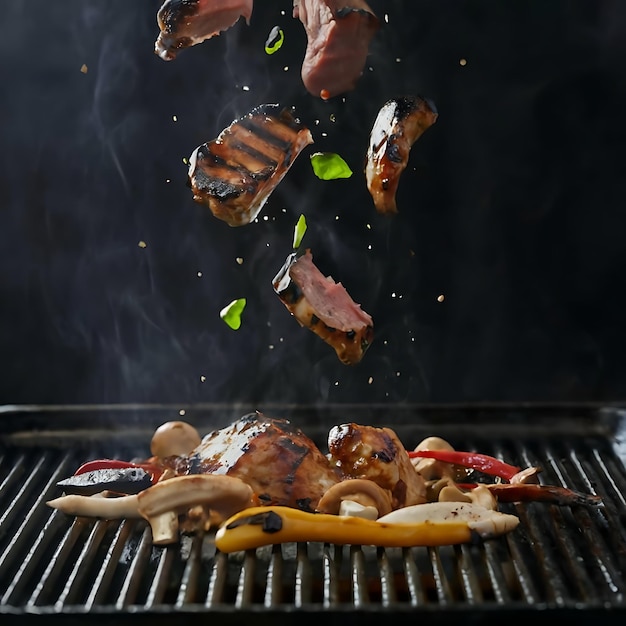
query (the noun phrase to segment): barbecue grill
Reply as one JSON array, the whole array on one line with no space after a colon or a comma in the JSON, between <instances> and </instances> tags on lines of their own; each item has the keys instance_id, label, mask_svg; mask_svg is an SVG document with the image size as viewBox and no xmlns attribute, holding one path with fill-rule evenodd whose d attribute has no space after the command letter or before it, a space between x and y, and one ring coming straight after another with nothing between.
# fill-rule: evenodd
<instances>
[{"instance_id":1,"label":"barbecue grill","mask_svg":"<svg viewBox=\"0 0 626 626\"><path fill-rule=\"evenodd\" d=\"M285 623L297 614L311 615L330 623L343 623L350 615L371 624L387 616L426 617L436 623L494 617L547 615L582 623L597 617L615 624L626 614L625 441L626 413L617 406L582 405L394 406L329 405L322 408L287 405L212 405L183 406L158 405L3 407L0 414L0 612L3 625L28 615L58 623L172 623L182 615L229 623ZM113 521L71 518L44 505L46 501L60 494L56 484L86 460L104 456L127 459L147 455L152 430L164 421L183 418L203 431L223 426L253 409L293 421L323 449L329 427L347 421L392 426L407 446L433 433L444 437L459 449L474 449L518 464L541 466L540 481L600 495L602 506L560 506L544 503L505 504L500 509L520 516L520 527L504 537L455 547L396 549L299 543L276 546L227 555L216 551L210 535L182 536L179 544L164 547L152 546L150 528L143 520Z\"/></svg>"}]
</instances>

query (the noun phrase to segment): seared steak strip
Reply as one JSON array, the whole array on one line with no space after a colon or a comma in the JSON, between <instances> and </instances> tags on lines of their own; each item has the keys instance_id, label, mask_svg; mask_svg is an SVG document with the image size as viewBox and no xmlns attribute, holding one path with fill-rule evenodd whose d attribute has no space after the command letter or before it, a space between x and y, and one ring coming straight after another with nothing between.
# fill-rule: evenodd
<instances>
[{"instance_id":1,"label":"seared steak strip","mask_svg":"<svg viewBox=\"0 0 626 626\"><path fill-rule=\"evenodd\" d=\"M367 150L365 171L367 186L378 212L384 214L397 214L396 195L400 177L407 165L411 148L417 139L436 122L438 114L433 104L421 96L405 96L387 101L380 110L371 131L369 145Z\"/></svg>"},{"instance_id":2,"label":"seared steak strip","mask_svg":"<svg viewBox=\"0 0 626 626\"><path fill-rule=\"evenodd\" d=\"M310 131L286 108L280 109L278 104L265 104L257 107L241 118L235 120L215 139L196 148L190 158L188 174L194 200L199 203L208 206L215 216L232 226L245 225L255 219L274 189L283 178L295 159L305 147L313 142Z\"/></svg>"},{"instance_id":3,"label":"seared steak strip","mask_svg":"<svg viewBox=\"0 0 626 626\"><path fill-rule=\"evenodd\" d=\"M160 29L160 33L155 43L155 53L162 59L168 61L174 59L180 50L200 43L230 28L242 17L249 23L253 7L253 0L165 0L157 14L157 23Z\"/></svg>"},{"instance_id":4,"label":"seared steak strip","mask_svg":"<svg viewBox=\"0 0 626 626\"><path fill-rule=\"evenodd\" d=\"M371 316L361 309L360 305L354 302L341 283L337 283L330 277L325 277L313 263L311 251L307 249L304 255L299 257L294 253L287 258L286 262L273 280L274 289L283 303L301 325L308 328L333 347L342 363L349 365L359 363L365 352L373 341L373 322Z\"/></svg>"}]
</instances>

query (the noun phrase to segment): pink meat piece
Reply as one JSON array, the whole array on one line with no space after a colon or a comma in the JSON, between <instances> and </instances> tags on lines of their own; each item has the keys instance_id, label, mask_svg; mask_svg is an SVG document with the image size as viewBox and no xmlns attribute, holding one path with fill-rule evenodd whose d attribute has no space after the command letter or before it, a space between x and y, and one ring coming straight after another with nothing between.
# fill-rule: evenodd
<instances>
[{"instance_id":1,"label":"pink meat piece","mask_svg":"<svg viewBox=\"0 0 626 626\"><path fill-rule=\"evenodd\" d=\"M166 0L157 13L157 22L160 29L160 33L155 43L155 53L164 60L171 60L175 58L179 50L185 48L193 46L213 37L230 28L242 17L249 23L253 8L253 0Z\"/></svg>"},{"instance_id":2,"label":"pink meat piece","mask_svg":"<svg viewBox=\"0 0 626 626\"><path fill-rule=\"evenodd\" d=\"M295 0L293 16L301 21L306 31L308 41L301 73L304 85L311 94L326 99L354 89L358 80L363 72L371 41L379 27L379 20L364 0Z\"/></svg>"}]
</instances>

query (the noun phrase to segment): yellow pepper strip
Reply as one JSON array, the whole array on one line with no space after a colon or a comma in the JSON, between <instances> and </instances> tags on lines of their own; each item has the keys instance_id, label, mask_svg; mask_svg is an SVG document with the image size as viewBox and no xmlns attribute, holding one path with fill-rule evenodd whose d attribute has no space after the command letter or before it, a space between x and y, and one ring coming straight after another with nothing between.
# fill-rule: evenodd
<instances>
[{"instance_id":1,"label":"yellow pepper strip","mask_svg":"<svg viewBox=\"0 0 626 626\"><path fill-rule=\"evenodd\" d=\"M310 513L284 506L265 506L245 509L229 518L217 531L215 539L216 548L226 553L286 542L313 541L340 544L371 545L386 547L436 546L465 543L471 540L473 534L467 522L450 520L438 521L423 521L416 523L388 523L369 520L357 517Z\"/></svg>"}]
</instances>

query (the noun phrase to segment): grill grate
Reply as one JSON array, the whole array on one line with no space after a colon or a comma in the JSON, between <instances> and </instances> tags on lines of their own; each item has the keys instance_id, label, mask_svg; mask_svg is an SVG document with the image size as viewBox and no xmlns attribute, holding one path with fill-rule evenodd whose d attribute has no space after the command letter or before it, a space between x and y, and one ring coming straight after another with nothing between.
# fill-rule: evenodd
<instances>
[{"instance_id":1,"label":"grill grate","mask_svg":"<svg viewBox=\"0 0 626 626\"><path fill-rule=\"evenodd\" d=\"M115 438L89 438L78 432L48 433L48 440L11 432L0 447L0 612L8 615L38 614L70 617L83 614L119 616L212 612L228 615L244 611L273 615L289 615L292 610L338 612L349 610L374 615L381 611L414 612L557 610L624 610L626 585L626 474L612 439L599 430L537 435L531 428L526 434L506 435L501 429L473 428L490 436L458 435L454 443L459 448L474 449L524 465L542 466L541 481L599 494L603 500L603 507L563 507L542 503L501 505L501 510L519 515L522 524L512 534L486 542L436 548L384 549L365 546L343 546L316 544L284 544L232 555L217 553L209 536L183 537L179 546L153 547L149 528L143 520L103 521L70 518L46 506L45 501L59 495L55 483L70 474L82 461L104 455L130 459L142 446L121 449ZM423 434L408 425L400 438L416 442ZM136 437L145 446L148 427ZM431 432L446 430L440 423Z\"/></svg>"}]
</instances>

